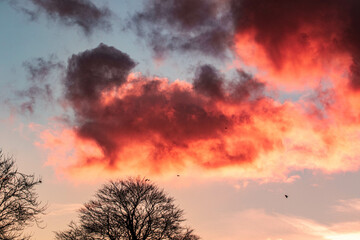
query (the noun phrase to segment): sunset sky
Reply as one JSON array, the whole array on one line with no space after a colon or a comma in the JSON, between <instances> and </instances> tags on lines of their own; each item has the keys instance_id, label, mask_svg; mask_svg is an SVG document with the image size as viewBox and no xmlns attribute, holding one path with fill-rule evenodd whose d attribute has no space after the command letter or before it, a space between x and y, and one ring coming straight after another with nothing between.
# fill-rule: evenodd
<instances>
[{"instance_id":1,"label":"sunset sky","mask_svg":"<svg viewBox=\"0 0 360 240\"><path fill-rule=\"evenodd\" d=\"M37 189L40 200L49 205L42 230L35 226L27 230L37 240L54 239L54 231L64 230L71 220L77 221L77 209L92 197L97 189L109 179L132 177L146 177L166 191L185 212L186 222L203 240L360 240L360 81L360 0L185 0L0 0L0 147L6 155L15 157L19 170L41 176L44 182Z\"/></svg>"}]
</instances>

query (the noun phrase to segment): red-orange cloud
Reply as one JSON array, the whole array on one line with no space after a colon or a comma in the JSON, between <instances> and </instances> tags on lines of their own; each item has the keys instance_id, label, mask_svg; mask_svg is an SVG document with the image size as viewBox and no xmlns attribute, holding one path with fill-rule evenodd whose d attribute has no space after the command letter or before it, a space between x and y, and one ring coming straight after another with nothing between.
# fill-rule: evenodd
<instances>
[{"instance_id":1,"label":"red-orange cloud","mask_svg":"<svg viewBox=\"0 0 360 240\"><path fill-rule=\"evenodd\" d=\"M66 77L64 81L66 88L65 95L74 112L75 118L73 126L69 133L61 132L74 140L75 148L89 148L94 149L77 155L76 168L80 168L95 165L101 165L108 169L123 171L143 169L147 172L162 174L170 169L177 170L185 168L188 164L210 169L233 165L238 166L252 163L260 153L265 153L281 146L281 139L277 137L279 132L286 131L287 125L282 116L280 122L274 115L281 116L286 108L263 96L264 85L243 72L239 72L237 80L226 83L223 76L212 66L206 64L199 69L194 80L194 84L178 81L171 83L166 79L152 78L132 74L125 78L134 63L127 55L113 48L102 44L97 48L75 55L70 58ZM47 148L56 149L57 141L49 140L55 137L47 132L42 135ZM259 128L257 121L267 123L269 129Z\"/></svg>"},{"instance_id":2,"label":"red-orange cloud","mask_svg":"<svg viewBox=\"0 0 360 240\"><path fill-rule=\"evenodd\" d=\"M102 44L96 48L71 57L64 82L66 87L65 96L74 113L73 123L62 129L42 131L42 143L38 144L49 151L49 164L74 177L84 178L104 175L108 176L121 174L172 175L176 173L189 174L195 171L207 175L233 176L247 178L267 180L287 180L287 175L290 171L307 168L324 170L328 172L352 170L358 167L356 145L359 141L357 137L357 124L337 116L339 109L332 109L335 105L311 105L311 101L281 103L265 95L266 84L239 70L237 80L229 81L211 65L201 66L197 71L192 84L182 81L170 82L166 79L145 77L140 74L130 73L135 64L129 56L114 48ZM343 97L336 92L331 97L336 102ZM324 96L313 96L320 101L329 102ZM321 117L308 109L317 110L327 117ZM353 100L341 101L341 104L352 104ZM325 92L318 92L326 96Z\"/></svg>"}]
</instances>

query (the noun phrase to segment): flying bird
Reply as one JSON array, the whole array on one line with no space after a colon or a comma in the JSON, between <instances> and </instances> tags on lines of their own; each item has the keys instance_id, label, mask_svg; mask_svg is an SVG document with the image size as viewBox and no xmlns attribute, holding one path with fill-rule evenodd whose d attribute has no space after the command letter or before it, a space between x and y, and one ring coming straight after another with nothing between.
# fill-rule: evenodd
<instances>
[{"instance_id":1,"label":"flying bird","mask_svg":"<svg viewBox=\"0 0 360 240\"><path fill-rule=\"evenodd\" d=\"M180 177L180 175L177 175L177 177Z\"/></svg>"},{"instance_id":2,"label":"flying bird","mask_svg":"<svg viewBox=\"0 0 360 240\"><path fill-rule=\"evenodd\" d=\"M286 198L288 198L288 195L285 195Z\"/></svg>"},{"instance_id":3,"label":"flying bird","mask_svg":"<svg viewBox=\"0 0 360 240\"><path fill-rule=\"evenodd\" d=\"M147 181L150 181L150 179L145 179L145 183Z\"/></svg>"}]
</instances>

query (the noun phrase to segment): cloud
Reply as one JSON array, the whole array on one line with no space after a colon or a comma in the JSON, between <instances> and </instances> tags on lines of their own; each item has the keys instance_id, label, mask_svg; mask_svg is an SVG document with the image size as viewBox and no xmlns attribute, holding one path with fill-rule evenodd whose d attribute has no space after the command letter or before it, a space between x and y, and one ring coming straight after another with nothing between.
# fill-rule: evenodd
<instances>
[{"instance_id":1,"label":"cloud","mask_svg":"<svg viewBox=\"0 0 360 240\"><path fill-rule=\"evenodd\" d=\"M22 1L14 0L8 0L9 3L16 9L21 11L29 16L33 20L37 19L40 13L45 13L48 18L61 23L67 26L73 26L75 25L81 28L83 32L87 35L91 34L96 29L108 30L111 29L111 24L110 19L113 13L106 7L98 7L89 0L30 0L31 4Z\"/></svg>"},{"instance_id":2,"label":"cloud","mask_svg":"<svg viewBox=\"0 0 360 240\"><path fill-rule=\"evenodd\" d=\"M314 87L313 81L318 81L329 67L340 62L349 72L348 87L357 90L360 85L360 40L359 20L357 14L360 8L360 4L354 0L347 0L340 2L335 0L325 1L298 0L292 1L283 0L279 1L252 0L192 1L187 0L175 1L171 0L165 1L154 0L147 2L144 8L135 14L130 21L130 25L152 48L157 56L162 56L170 51L185 52L194 52L217 58L223 58L231 53L240 57L244 64L257 67L260 72L267 73L268 81L274 81L298 88L302 85Z\"/></svg>"},{"instance_id":3,"label":"cloud","mask_svg":"<svg viewBox=\"0 0 360 240\"><path fill-rule=\"evenodd\" d=\"M61 70L64 68L63 64L55 60L55 57L51 57L47 60L40 58L34 59L32 62L28 61L23 64L28 74L28 80L30 84L29 88L25 90L19 91L18 94L21 97L27 97L29 100L26 102L22 103L21 108L22 112L27 111L33 114L34 109L37 99L44 100L48 103L53 101L53 87L51 82L49 79L52 73L57 70Z\"/></svg>"},{"instance_id":4,"label":"cloud","mask_svg":"<svg viewBox=\"0 0 360 240\"><path fill-rule=\"evenodd\" d=\"M49 164L55 166L58 170L77 178L115 174L170 175L180 171L186 175L198 170L199 175L212 176L238 177L263 181L288 181L290 172L294 170L311 169L331 173L343 171L353 171L359 168L357 147L359 143L357 123L351 120L353 106L356 102L357 95L351 95L346 87L334 89L332 94L326 94L326 90L319 89L314 97L301 99L297 102L281 102L269 96L268 88L269 84L241 70L237 70L234 79L228 79L212 65L202 65L196 70L192 83L178 80L171 82L165 78L143 76L142 74L133 72L136 63L128 55L113 47L101 43L98 47L73 55L69 58L63 82L64 90L63 99L73 112L73 117L58 128L43 131L38 145L49 151ZM319 103L313 104L315 98ZM334 103L328 102L329 97Z\"/></svg>"},{"instance_id":5,"label":"cloud","mask_svg":"<svg viewBox=\"0 0 360 240\"><path fill-rule=\"evenodd\" d=\"M334 210L338 211L339 212L343 212L341 213L348 212L353 213L355 210L356 212L360 211L360 199L349 199L345 200L339 200L339 204L335 206L334 205Z\"/></svg>"},{"instance_id":6,"label":"cloud","mask_svg":"<svg viewBox=\"0 0 360 240\"><path fill-rule=\"evenodd\" d=\"M284 82L291 82L289 78L297 78L299 82L317 80L338 60L343 61L345 69L349 71L349 87L357 89L358 76L359 42L360 31L356 26L358 19L355 13L359 10L360 5L357 1L349 0L341 2L337 1L282 1L246 1L231 1L234 24L238 40L237 44L241 46L238 53L247 63L259 66L262 71L267 71ZM246 55L246 48L250 46L256 47L259 52ZM253 44L246 44L248 40Z\"/></svg>"},{"instance_id":7,"label":"cloud","mask_svg":"<svg viewBox=\"0 0 360 240\"><path fill-rule=\"evenodd\" d=\"M47 210L47 216L57 216L66 215L70 213L73 213L80 209L82 206L82 204L78 203L72 203L66 204L54 203L56 204L51 204L51 205Z\"/></svg>"},{"instance_id":8,"label":"cloud","mask_svg":"<svg viewBox=\"0 0 360 240\"><path fill-rule=\"evenodd\" d=\"M74 55L69 59L64 82L64 97L74 111L75 118L69 130L69 136L76 138L75 142L91 145L97 154L79 153L77 167L84 168L100 164L110 169L117 170L129 168L134 169L141 165L145 172L164 173L169 169L181 168L188 163L204 168L214 169L226 166L238 166L254 162L259 154L281 146L280 139L257 127L256 121L267 121L269 114L283 112L285 108L277 105L270 99L263 96L264 85L243 72L238 72L237 79L227 82L213 66L207 65L200 67L194 79L194 84L178 81L171 83L166 79L148 77L129 73L136 64L128 55L112 47L101 44L96 48ZM284 129L283 124L269 120L269 124L277 126L273 130ZM49 140L50 134L42 136L45 141ZM249 131L255 132L252 136L247 135Z\"/></svg>"},{"instance_id":9,"label":"cloud","mask_svg":"<svg viewBox=\"0 0 360 240\"><path fill-rule=\"evenodd\" d=\"M220 75L214 67L210 65L204 65L199 69L198 70L197 75L195 79L194 80L194 89L198 92L213 98L217 98L222 99L224 98L224 90L223 88L224 80L223 76L220 76Z\"/></svg>"},{"instance_id":10,"label":"cloud","mask_svg":"<svg viewBox=\"0 0 360 240\"><path fill-rule=\"evenodd\" d=\"M360 238L360 232L358 229L359 223L358 221L350 222L342 222L329 225L329 226L318 223L308 219L293 217L278 215L282 220L288 223L299 230L310 235L318 236L320 240L321 239L332 240L354 240Z\"/></svg>"},{"instance_id":11,"label":"cloud","mask_svg":"<svg viewBox=\"0 0 360 240\"><path fill-rule=\"evenodd\" d=\"M233 53L236 76L231 79L213 65L203 64L196 69L193 78L182 81L143 75L133 71L136 64L127 54L102 43L96 48L76 54L69 58L64 80L64 100L73 111L73 118L65 126L41 136L45 149L55 149L46 138L54 139L65 134L74 145L67 164L61 165L60 161L50 161L67 169L68 174L80 176L89 172L106 172L164 175L179 171L198 171L207 176L227 176L264 181L288 181L291 171L306 169L328 173L355 171L360 168L357 147L360 142L358 121L360 101L357 89L357 63L359 48L357 21L354 11L360 7L356 1L348 0L341 3L337 1L268 1L254 0L232 1L164 1L152 0L133 16L131 25L141 37L145 38L159 57L169 51L195 51L203 56L225 57L227 51ZM290 95L296 92L299 98L283 100L278 96L284 93ZM250 66L255 68L252 74L246 71ZM219 41L214 41L216 34L222 35Z\"/></svg>"},{"instance_id":12,"label":"cloud","mask_svg":"<svg viewBox=\"0 0 360 240\"><path fill-rule=\"evenodd\" d=\"M79 109L82 107L82 103L86 104L88 102L97 103L100 99L102 92L110 89L113 87L120 86L125 82L130 70L135 67L135 62L126 54L112 47L110 47L104 44L100 44L97 48L83 52L77 55L73 55L69 60L65 80L64 78L65 96L74 106L79 111L85 111L85 109Z\"/></svg>"},{"instance_id":13,"label":"cloud","mask_svg":"<svg viewBox=\"0 0 360 240\"><path fill-rule=\"evenodd\" d=\"M243 238L243 239L262 240L304 240L302 239L311 240L322 240L325 239L313 231L309 231L298 224L293 223L299 218L294 217L290 217L274 213L270 213L266 212L262 209L248 209L246 210L225 215L217 215L216 220L210 221L205 224L198 224L197 230L202 237L213 240L217 239L220 240L229 240ZM218 228L219 225L224 226L220 232ZM306 220L312 223L308 218Z\"/></svg>"},{"instance_id":14,"label":"cloud","mask_svg":"<svg viewBox=\"0 0 360 240\"><path fill-rule=\"evenodd\" d=\"M221 1L209 0L201 0L197 1L185 0L180 1L172 0L167 1L151 0L145 4L143 10L136 13L130 21L130 27L134 29L141 38L145 38L156 54L158 56L162 56L169 51L176 50L189 52L196 51L206 55L221 57L225 56L225 53L228 47L232 43L233 39L229 33L231 30L231 24L228 20L222 8L226 7Z\"/></svg>"},{"instance_id":15,"label":"cloud","mask_svg":"<svg viewBox=\"0 0 360 240\"><path fill-rule=\"evenodd\" d=\"M311 219L285 215L276 213L270 213L266 212L262 209L248 209L243 211L234 213L230 215L219 216L215 222L210 222L207 224L215 224L204 227L205 231L201 234L202 226L197 228L201 235L209 239L216 239L227 240L236 239L238 235L245 239L262 240L278 240L282 239L297 240L307 239L308 240L355 240L359 238L360 234L358 229L359 221L349 222L340 222L332 224L322 224ZM218 224L226 226L223 230L223 232L212 232L211 229L215 229Z\"/></svg>"},{"instance_id":16,"label":"cloud","mask_svg":"<svg viewBox=\"0 0 360 240\"><path fill-rule=\"evenodd\" d=\"M60 73L64 70L64 66L61 62L57 61L55 56L50 56L48 59L38 58L27 61L23 63L23 67L24 67L27 74L26 79L27 81L25 85L22 89L14 90L10 90L13 91L12 96L5 100L6 104L11 107L16 111L23 114L28 113L33 114L38 104L54 104L54 86L56 81L52 80L57 78L56 74Z\"/></svg>"}]
</instances>

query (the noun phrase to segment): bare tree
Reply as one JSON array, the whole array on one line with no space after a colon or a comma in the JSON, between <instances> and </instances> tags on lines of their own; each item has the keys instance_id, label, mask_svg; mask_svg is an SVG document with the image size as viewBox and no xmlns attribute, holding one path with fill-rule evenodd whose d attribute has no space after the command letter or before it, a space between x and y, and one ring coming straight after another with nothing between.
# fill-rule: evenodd
<instances>
[{"instance_id":1,"label":"bare tree","mask_svg":"<svg viewBox=\"0 0 360 240\"><path fill-rule=\"evenodd\" d=\"M95 240L95 238L90 235L92 234L88 234L85 229L81 226L79 226L75 223L73 221L69 224L69 228L68 230L56 233L56 239L76 240Z\"/></svg>"},{"instance_id":2,"label":"bare tree","mask_svg":"<svg viewBox=\"0 0 360 240\"><path fill-rule=\"evenodd\" d=\"M95 198L87 203L79 210L80 226L71 224L69 230L56 233L56 239L61 240L85 240L84 236L91 237L87 239L121 240L198 240L200 238L194 234L192 229L182 226L182 222L184 222L183 211L174 205L174 199L168 196L156 186L148 181L139 178L135 179L131 179L124 180L112 181L106 184L96 193ZM70 237L76 232L81 233L74 238Z\"/></svg>"},{"instance_id":3,"label":"bare tree","mask_svg":"<svg viewBox=\"0 0 360 240\"><path fill-rule=\"evenodd\" d=\"M40 201L38 201L38 196L35 190L35 186L41 183L41 180L37 178L33 175L29 175L19 172L15 166L15 162L13 158L4 156L0 149L0 239L12 240L15 239L27 239L30 237L21 237L23 230L28 226L33 223L39 224L41 222L39 215L44 213L46 207L42 205Z\"/></svg>"}]
</instances>

